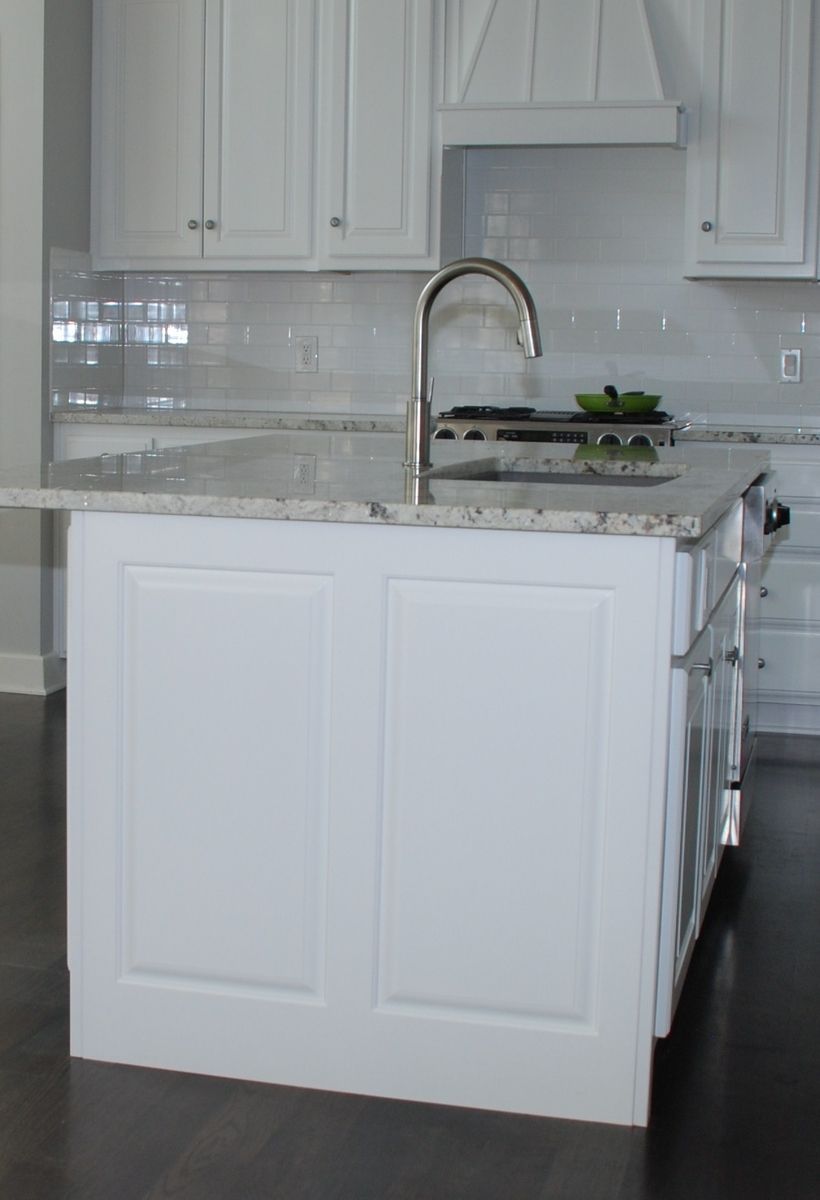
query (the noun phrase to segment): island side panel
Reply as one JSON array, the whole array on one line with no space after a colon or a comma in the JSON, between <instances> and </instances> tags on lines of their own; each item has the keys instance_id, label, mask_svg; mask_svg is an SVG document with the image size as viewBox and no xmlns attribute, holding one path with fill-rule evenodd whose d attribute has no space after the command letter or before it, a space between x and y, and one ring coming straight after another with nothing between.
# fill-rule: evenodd
<instances>
[{"instance_id":1,"label":"island side panel","mask_svg":"<svg viewBox=\"0 0 820 1200\"><path fill-rule=\"evenodd\" d=\"M406 1098L625 1123L646 1120L652 1041L669 671L672 546L659 539L82 513L71 527L72 606L69 644L72 1051L87 1057Z\"/></svg>"}]
</instances>

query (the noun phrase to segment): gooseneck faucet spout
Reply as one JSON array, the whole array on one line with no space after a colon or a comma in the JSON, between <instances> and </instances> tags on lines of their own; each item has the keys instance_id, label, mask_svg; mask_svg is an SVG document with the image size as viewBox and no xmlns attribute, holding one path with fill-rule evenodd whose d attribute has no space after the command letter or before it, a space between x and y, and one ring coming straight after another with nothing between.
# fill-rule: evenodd
<instances>
[{"instance_id":1,"label":"gooseneck faucet spout","mask_svg":"<svg viewBox=\"0 0 820 1200\"><path fill-rule=\"evenodd\" d=\"M520 341L526 357L539 357L542 353L537 315L531 294L519 276L504 264L490 259L476 257L457 260L446 265L430 278L420 293L415 312L413 331L412 388L407 408L406 450L405 467L417 473L430 467L430 398L428 394L428 369L429 317L433 302L443 287L453 279L466 274L479 274L494 279L506 288L516 305L520 324Z\"/></svg>"}]
</instances>

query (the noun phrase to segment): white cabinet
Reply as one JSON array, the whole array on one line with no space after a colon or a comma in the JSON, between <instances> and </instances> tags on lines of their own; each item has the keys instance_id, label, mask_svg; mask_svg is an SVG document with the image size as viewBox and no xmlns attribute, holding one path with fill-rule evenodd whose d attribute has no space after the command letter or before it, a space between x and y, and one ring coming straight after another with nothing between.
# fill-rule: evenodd
<instances>
[{"instance_id":1,"label":"white cabinet","mask_svg":"<svg viewBox=\"0 0 820 1200\"><path fill-rule=\"evenodd\" d=\"M703 72L699 134L687 150L686 275L692 277L813 278L817 273L818 149L812 122L815 81L812 77L813 9L811 0L708 0L703 6Z\"/></svg>"},{"instance_id":2,"label":"white cabinet","mask_svg":"<svg viewBox=\"0 0 820 1200\"><path fill-rule=\"evenodd\" d=\"M817 446L772 446L772 464L779 499L791 507L791 522L771 539L775 544L765 560L762 577L764 596L761 603L760 656L764 665L759 674L759 728L782 733L816 734L820 726L820 464Z\"/></svg>"},{"instance_id":3,"label":"white cabinet","mask_svg":"<svg viewBox=\"0 0 820 1200\"><path fill-rule=\"evenodd\" d=\"M78 512L72 525L72 649L78 647L71 690L70 867L72 1052L78 1055L306 1086L597 1120L646 1123L651 1066L669 659L669 606L674 547L665 539L351 524Z\"/></svg>"},{"instance_id":4,"label":"white cabinet","mask_svg":"<svg viewBox=\"0 0 820 1200\"><path fill-rule=\"evenodd\" d=\"M435 151L432 138L434 4L427 0L324 0L321 23L320 62L322 80L319 139L319 192L317 210L319 264L326 267L358 268L437 267L438 182L440 173L440 152Z\"/></svg>"},{"instance_id":5,"label":"white cabinet","mask_svg":"<svg viewBox=\"0 0 820 1200\"><path fill-rule=\"evenodd\" d=\"M656 1019L656 1035L665 1036L669 1031L722 856L722 834L728 818L730 782L734 776L739 697L738 678L742 578L738 569L740 512L736 506L690 553L678 555L696 564L697 585L677 594L696 613L692 594L705 596L704 621L676 618L676 639L683 628L701 627L687 651L676 660L672 671L668 795ZM732 547L735 554L732 573L725 575L732 562Z\"/></svg>"},{"instance_id":6,"label":"white cabinet","mask_svg":"<svg viewBox=\"0 0 820 1200\"><path fill-rule=\"evenodd\" d=\"M57 422L54 426L54 461L93 457L103 454L118 454L164 448L174 446L201 444L231 439L252 437L260 432L251 429L174 427L153 425L134 425Z\"/></svg>"},{"instance_id":7,"label":"white cabinet","mask_svg":"<svg viewBox=\"0 0 820 1200\"><path fill-rule=\"evenodd\" d=\"M439 175L432 150L433 0L108 0L95 4L94 175L93 250L98 267L305 269L338 265L365 268L437 266L437 236L430 215Z\"/></svg>"},{"instance_id":8,"label":"white cabinet","mask_svg":"<svg viewBox=\"0 0 820 1200\"><path fill-rule=\"evenodd\" d=\"M195 266L198 261L283 256L297 261L311 254L310 210L312 189L315 4L310 0L110 0L95 5L95 178L94 249L101 266L109 259L164 259Z\"/></svg>"}]
</instances>

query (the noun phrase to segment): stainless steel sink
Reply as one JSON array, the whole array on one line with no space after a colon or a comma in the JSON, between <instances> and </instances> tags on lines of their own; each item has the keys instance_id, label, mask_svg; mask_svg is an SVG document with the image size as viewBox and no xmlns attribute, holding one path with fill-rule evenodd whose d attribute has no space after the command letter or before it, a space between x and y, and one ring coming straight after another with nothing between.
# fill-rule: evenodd
<instances>
[{"instance_id":1,"label":"stainless steel sink","mask_svg":"<svg viewBox=\"0 0 820 1200\"><path fill-rule=\"evenodd\" d=\"M482 462L473 462L433 468L425 475L431 482L436 481L533 485L581 486L641 488L661 486L680 478L685 468L666 467L662 473L657 471L638 473L634 471L614 470L605 463L595 465L585 464L580 470L577 464L537 463L532 460L504 461L490 459Z\"/></svg>"}]
</instances>

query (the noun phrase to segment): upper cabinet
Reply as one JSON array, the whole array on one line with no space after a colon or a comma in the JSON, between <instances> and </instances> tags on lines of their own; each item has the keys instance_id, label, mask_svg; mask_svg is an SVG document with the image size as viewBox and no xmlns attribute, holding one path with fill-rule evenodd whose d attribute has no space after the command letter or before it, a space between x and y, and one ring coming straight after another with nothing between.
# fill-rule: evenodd
<instances>
[{"instance_id":1,"label":"upper cabinet","mask_svg":"<svg viewBox=\"0 0 820 1200\"><path fill-rule=\"evenodd\" d=\"M439 266L434 231L439 219L438 188L441 158L432 141L433 93L433 0L324 0L320 58L320 109L324 115L319 127L319 173L318 236L320 258L325 265L346 268Z\"/></svg>"},{"instance_id":2,"label":"upper cabinet","mask_svg":"<svg viewBox=\"0 0 820 1200\"><path fill-rule=\"evenodd\" d=\"M339 266L354 270L437 267L437 156L433 152L433 0L106 0L95 4L94 194L93 241L95 264L102 268L306 269Z\"/></svg>"},{"instance_id":3,"label":"upper cabinet","mask_svg":"<svg viewBox=\"0 0 820 1200\"><path fill-rule=\"evenodd\" d=\"M445 145L537 144L680 144L683 138L682 115L678 102L665 99L643 0L496 0L445 0L445 77L441 124Z\"/></svg>"},{"instance_id":4,"label":"upper cabinet","mask_svg":"<svg viewBox=\"0 0 820 1200\"><path fill-rule=\"evenodd\" d=\"M707 0L703 5L703 78L699 134L689 149L686 221L686 275L696 277L816 278L817 269L818 156L816 133L812 133L813 104L812 53L813 35L812 0Z\"/></svg>"}]
</instances>

